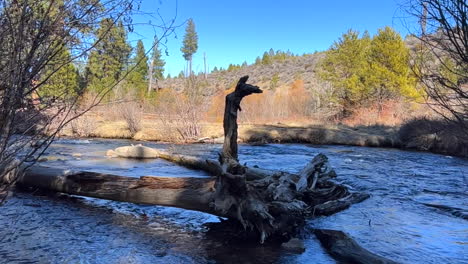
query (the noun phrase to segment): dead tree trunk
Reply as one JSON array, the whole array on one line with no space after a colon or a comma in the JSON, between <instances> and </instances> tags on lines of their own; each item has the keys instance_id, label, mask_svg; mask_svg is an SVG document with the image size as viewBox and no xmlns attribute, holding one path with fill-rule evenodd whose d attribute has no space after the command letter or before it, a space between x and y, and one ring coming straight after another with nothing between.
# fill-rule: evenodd
<instances>
[{"instance_id":1,"label":"dead tree trunk","mask_svg":"<svg viewBox=\"0 0 468 264\"><path fill-rule=\"evenodd\" d=\"M238 149L237 140L238 136L237 113L238 109L240 112L241 110L240 104L243 97L247 96L253 93L262 93L262 91L259 87L251 85L246 83L248 76L243 76L239 81L234 91L226 96L224 116L223 123L224 133L225 137L223 146L222 155L223 162L230 162L227 160L238 161Z\"/></svg>"},{"instance_id":2,"label":"dead tree trunk","mask_svg":"<svg viewBox=\"0 0 468 264\"><path fill-rule=\"evenodd\" d=\"M348 193L347 187L328 181L336 175L329 166L326 156L319 154L298 174L294 174L276 171L271 171L254 168L245 168L245 175L234 175L226 173L222 177L218 176L216 180L212 178L162 177L143 176L138 178L84 171L74 171L55 168L36 166L27 169L17 181L18 185L51 191L98 198L119 201L168 206L204 212L240 221L251 232L259 232L262 236L262 241L270 235L278 234L283 235L290 235L307 215L328 215L345 209L353 203L359 202L367 198L366 194ZM195 162L184 162L180 164L193 168L198 164L203 164L199 169L206 169L206 164ZM220 186L220 179L225 182ZM134 146L137 150L140 146ZM315 187L311 188L314 183Z\"/></svg>"},{"instance_id":3,"label":"dead tree trunk","mask_svg":"<svg viewBox=\"0 0 468 264\"><path fill-rule=\"evenodd\" d=\"M209 178L167 177L159 177L143 176L139 178L119 176L115 175L85 171L75 171L53 168L37 166L33 166L25 171L18 179L17 184L28 187L33 187L45 190L104 199L136 203L168 206L204 212L212 214L216 214L210 205L213 199L214 189L214 180Z\"/></svg>"}]
</instances>

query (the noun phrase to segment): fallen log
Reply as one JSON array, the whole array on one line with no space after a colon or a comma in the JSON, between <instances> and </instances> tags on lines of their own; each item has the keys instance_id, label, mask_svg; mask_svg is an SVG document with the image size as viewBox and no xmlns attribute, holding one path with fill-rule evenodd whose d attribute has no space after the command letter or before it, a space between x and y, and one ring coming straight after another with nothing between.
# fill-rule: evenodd
<instances>
[{"instance_id":1,"label":"fallen log","mask_svg":"<svg viewBox=\"0 0 468 264\"><path fill-rule=\"evenodd\" d=\"M116 149L107 151L106 155L112 157L128 158L141 159L151 159L160 158L177 164L184 167L201 170L205 171L211 175L219 175L221 172L221 167L218 161L207 159L202 159L197 157L191 156L186 155L174 154L161 150L159 150L138 144L138 145L125 146L116 148Z\"/></svg>"},{"instance_id":2,"label":"fallen log","mask_svg":"<svg viewBox=\"0 0 468 264\"><path fill-rule=\"evenodd\" d=\"M342 231L323 229L315 229L314 232L316 236L320 241L322 245L329 253L334 258L341 263L369 264L395 264L398 263L388 259L375 254L363 248L356 242L350 237Z\"/></svg>"},{"instance_id":3,"label":"fallen log","mask_svg":"<svg viewBox=\"0 0 468 264\"><path fill-rule=\"evenodd\" d=\"M155 149L138 144L138 145L125 146L116 148L116 149L107 151L106 155L112 157L126 158L143 159L153 159L160 158L179 165L189 168L204 171L213 176L221 175L222 171L222 168L218 160L204 159L193 156L177 154L173 154L162 150ZM255 168L245 167L245 175L250 180L268 177L278 172L277 171Z\"/></svg>"},{"instance_id":4,"label":"fallen log","mask_svg":"<svg viewBox=\"0 0 468 264\"><path fill-rule=\"evenodd\" d=\"M187 178L143 176L139 178L120 176L95 172L66 170L39 166L34 166L26 170L18 179L17 184L22 186L33 187L51 191L118 201L176 207L190 210L194 210L232 219L243 219L245 226L251 227L247 223L257 217L261 220L265 219L255 215L250 206L258 206L266 211L271 221L265 226L253 226L252 230L261 234L262 228L271 232L265 233L263 239L270 235L279 234L290 236L302 222L304 215L313 215L317 216L329 213L325 210L316 210L315 208L329 204L333 200L349 203L343 197L353 196L348 193L344 186L329 181L331 175L335 174L329 166L326 156L320 154L305 167L318 166L316 170L307 170L310 176L318 175L317 185L313 191L307 186L303 192L298 192L296 184L304 175L273 171L262 171L261 177L254 179L246 179L242 181L249 190L225 190L226 194L232 191L247 191L256 196L247 201L235 200L219 191L216 178ZM231 202L230 210L218 210L219 207L226 208L226 202ZM234 207L238 201L242 207ZM345 208L333 206L339 211Z\"/></svg>"},{"instance_id":5,"label":"fallen log","mask_svg":"<svg viewBox=\"0 0 468 264\"><path fill-rule=\"evenodd\" d=\"M212 214L216 214L210 205L213 199L214 189L214 180L209 178L181 177L159 177L143 176L139 178L122 176L86 171L76 171L54 168L38 166L33 166L24 171L17 180L17 184L22 186L39 188L45 190L83 196L119 201L137 203L169 206L204 212Z\"/></svg>"}]
</instances>

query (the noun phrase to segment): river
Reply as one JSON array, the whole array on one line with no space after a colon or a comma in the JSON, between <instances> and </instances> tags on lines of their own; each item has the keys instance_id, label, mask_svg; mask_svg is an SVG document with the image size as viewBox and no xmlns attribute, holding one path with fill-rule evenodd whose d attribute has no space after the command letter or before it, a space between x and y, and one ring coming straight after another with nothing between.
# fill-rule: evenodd
<instances>
[{"instance_id":1,"label":"river","mask_svg":"<svg viewBox=\"0 0 468 264\"><path fill-rule=\"evenodd\" d=\"M460 217L468 215L468 160L435 154L392 149L338 146L320 146L297 144L271 144L263 146L239 145L239 159L250 166L257 165L263 168L297 172L319 152L328 156L338 175L336 180L347 185L352 189L371 194L371 198L344 211L328 217L322 217L309 220L300 237L305 243L306 251L299 255L284 250L278 245L259 245L232 241L228 234L209 235L205 224L220 221L217 217L203 213L173 208L116 202L75 196L46 194L39 191L28 192L16 190L0 210L0 263L336 263L324 250L310 230L315 227L337 229L347 232L363 247L373 252L402 263L468 263L468 221ZM109 173L127 176L139 176L146 175L182 177L186 176L207 177L204 172L190 170L162 160L147 160L143 161L105 157L105 151L136 142L125 140L107 140L97 139L81 140L59 139L45 153L49 160L41 165ZM178 153L216 158L221 145L171 145L144 142L144 145L173 151ZM458 215L424 204L441 205L457 209Z\"/></svg>"}]
</instances>

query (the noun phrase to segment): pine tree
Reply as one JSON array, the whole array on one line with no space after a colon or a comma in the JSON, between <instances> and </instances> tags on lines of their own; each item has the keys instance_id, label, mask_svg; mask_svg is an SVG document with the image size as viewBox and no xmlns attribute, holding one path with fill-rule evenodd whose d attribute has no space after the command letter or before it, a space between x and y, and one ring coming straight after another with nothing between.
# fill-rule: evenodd
<instances>
[{"instance_id":1,"label":"pine tree","mask_svg":"<svg viewBox=\"0 0 468 264\"><path fill-rule=\"evenodd\" d=\"M198 36L195 30L195 25L193 21L194 20L190 18L188 21L183 41L183 45L181 49L181 51L183 54L184 59L186 60L188 64L188 68L187 69L189 73L188 75L192 75L192 62L193 54L197 52L198 46Z\"/></svg>"},{"instance_id":2,"label":"pine tree","mask_svg":"<svg viewBox=\"0 0 468 264\"><path fill-rule=\"evenodd\" d=\"M218 68L215 66L212 71L213 72L218 72Z\"/></svg>"},{"instance_id":3,"label":"pine tree","mask_svg":"<svg viewBox=\"0 0 468 264\"><path fill-rule=\"evenodd\" d=\"M137 43L133 57L131 58L131 62L127 69L132 71L129 74L126 79L127 81L127 90L133 94L139 96L137 97L143 98L146 90L148 77L148 58L147 58L143 42L140 39Z\"/></svg>"},{"instance_id":4,"label":"pine tree","mask_svg":"<svg viewBox=\"0 0 468 264\"><path fill-rule=\"evenodd\" d=\"M259 65L262 64L262 59L258 56L255 61L255 65Z\"/></svg>"},{"instance_id":5,"label":"pine tree","mask_svg":"<svg viewBox=\"0 0 468 264\"><path fill-rule=\"evenodd\" d=\"M86 71L86 76L88 88L96 92L102 92L109 88L121 78L125 67L127 63L131 48L127 41L127 33L122 23L120 22L116 23L111 19L103 19L96 33L97 37L101 40L90 54Z\"/></svg>"},{"instance_id":6,"label":"pine tree","mask_svg":"<svg viewBox=\"0 0 468 264\"><path fill-rule=\"evenodd\" d=\"M268 50L268 54L270 57L274 57L275 55L275 50L274 52L273 48L270 48L269 52Z\"/></svg>"},{"instance_id":7,"label":"pine tree","mask_svg":"<svg viewBox=\"0 0 468 264\"><path fill-rule=\"evenodd\" d=\"M148 94L152 89L153 83L154 81L163 80L164 78L164 74L163 76L165 63L164 61L161 57L161 51L159 50L158 43L158 39L155 37L153 44L153 50L151 62L149 70L149 76L150 80L148 88Z\"/></svg>"},{"instance_id":8,"label":"pine tree","mask_svg":"<svg viewBox=\"0 0 468 264\"><path fill-rule=\"evenodd\" d=\"M185 76L183 71L181 71L178 75L177 77L179 78L183 78Z\"/></svg>"},{"instance_id":9,"label":"pine tree","mask_svg":"<svg viewBox=\"0 0 468 264\"><path fill-rule=\"evenodd\" d=\"M71 98L79 93L79 77L78 72L74 65L71 62L71 56L69 51L65 45L62 45L58 54L45 66L45 70L43 76L45 82L38 91L38 94L43 98L49 98L64 99Z\"/></svg>"},{"instance_id":10,"label":"pine tree","mask_svg":"<svg viewBox=\"0 0 468 264\"><path fill-rule=\"evenodd\" d=\"M380 105L384 100L402 96L416 99L419 95L415 88L415 84L409 66L409 50L399 34L389 27L383 29L379 29L378 34L373 37L371 44L369 59L370 66L369 71L368 85L373 88L373 96Z\"/></svg>"},{"instance_id":11,"label":"pine tree","mask_svg":"<svg viewBox=\"0 0 468 264\"><path fill-rule=\"evenodd\" d=\"M264 65L268 65L272 63L272 57L268 54L270 53L264 52L263 56L262 57L261 63Z\"/></svg>"},{"instance_id":12,"label":"pine tree","mask_svg":"<svg viewBox=\"0 0 468 264\"><path fill-rule=\"evenodd\" d=\"M339 40L334 43L322 61L319 66L319 76L323 79L331 82L335 88L334 94L334 98L343 108L344 115L353 106L366 100L369 96L370 90L367 84L367 77L369 65L368 61L371 39L367 32L360 39L358 31L348 30Z\"/></svg>"},{"instance_id":13,"label":"pine tree","mask_svg":"<svg viewBox=\"0 0 468 264\"><path fill-rule=\"evenodd\" d=\"M134 72L138 73L139 76L141 81L144 81L148 79L148 69L149 71L148 62L148 58L146 55L146 53L143 42L140 39L137 43L135 56L133 60L134 65L136 65L134 71Z\"/></svg>"}]
</instances>

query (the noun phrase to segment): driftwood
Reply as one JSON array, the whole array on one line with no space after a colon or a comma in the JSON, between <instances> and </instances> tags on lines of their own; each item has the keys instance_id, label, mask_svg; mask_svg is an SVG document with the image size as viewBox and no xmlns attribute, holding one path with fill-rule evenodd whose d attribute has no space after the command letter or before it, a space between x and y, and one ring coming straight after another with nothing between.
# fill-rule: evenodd
<instances>
[{"instance_id":1,"label":"driftwood","mask_svg":"<svg viewBox=\"0 0 468 264\"><path fill-rule=\"evenodd\" d=\"M47 167L33 166L25 171L18 179L17 184L24 186L33 187L51 191L98 198L119 201L170 206L199 211L215 214L214 210L210 210L210 203L212 202L214 181L207 178L161 177L157 177L143 176L139 178L119 176L115 175L84 171L73 171Z\"/></svg>"},{"instance_id":2,"label":"driftwood","mask_svg":"<svg viewBox=\"0 0 468 264\"><path fill-rule=\"evenodd\" d=\"M127 158L142 159L149 159L160 158L177 164L189 168L196 169L205 171L211 175L219 175L221 172L221 167L218 161L198 158L193 156L173 154L162 150L159 150L144 146L140 144L138 145L126 146L117 148L114 150L109 150L107 153L108 156L115 157Z\"/></svg>"},{"instance_id":3,"label":"driftwood","mask_svg":"<svg viewBox=\"0 0 468 264\"><path fill-rule=\"evenodd\" d=\"M250 94L262 92L259 88L246 83L248 76L240 78L234 92L226 96L226 105L224 119L225 141L218 161L201 159L194 157L173 154L140 146L131 146L117 149L109 154L117 157L148 158L162 158L186 167L204 170L216 177L206 178L144 177L137 178L126 177L90 172L77 172L48 168L35 167L28 169L18 181L19 184L60 192L120 201L171 206L204 212L236 220L247 230L258 235L261 242L273 235L290 237L303 222L306 216L328 215L344 209L368 197L367 195L350 193L346 187L330 180L337 175L329 165L326 155L319 154L297 174L246 167L239 164L237 149L237 111L241 110L240 105L242 98Z\"/></svg>"},{"instance_id":4,"label":"driftwood","mask_svg":"<svg viewBox=\"0 0 468 264\"><path fill-rule=\"evenodd\" d=\"M327 157L321 154L316 156L298 175L280 172L268 173L257 171L255 178L248 174L256 171L250 170L238 163L237 128L237 110L241 111L240 103L243 98L253 93L262 93L261 88L246 83L248 76L243 76L239 81L234 91L226 96L226 100L223 124L225 136L223 147L219 160L223 172L216 178L214 210L235 215L237 219L245 228L259 232L262 243L269 235L291 233L295 227L301 225L305 215L311 212L320 214L322 212L330 213L347 208L352 202L361 201L369 196L349 194L344 186L337 185L327 180L337 175L329 166ZM328 202L335 199L335 203ZM319 212L314 212L317 207Z\"/></svg>"},{"instance_id":5,"label":"driftwood","mask_svg":"<svg viewBox=\"0 0 468 264\"><path fill-rule=\"evenodd\" d=\"M323 229L317 229L313 231L317 237L320 241L322 245L329 253L332 256L341 263L369 264L396 264L396 262L383 257L377 255L363 248L356 242L350 237L342 231Z\"/></svg>"}]
</instances>

